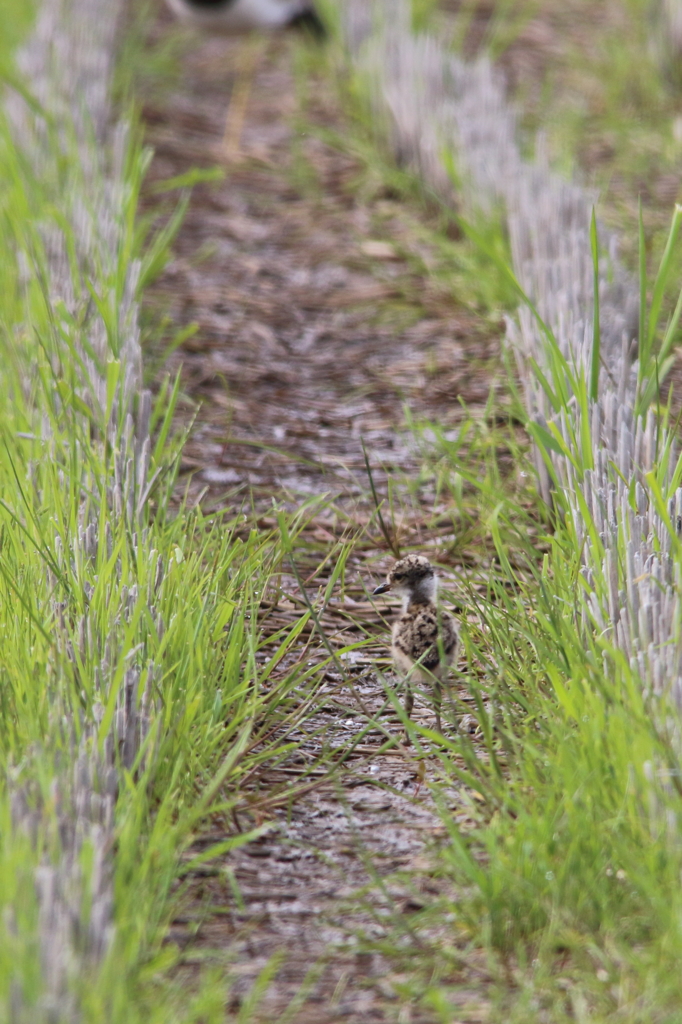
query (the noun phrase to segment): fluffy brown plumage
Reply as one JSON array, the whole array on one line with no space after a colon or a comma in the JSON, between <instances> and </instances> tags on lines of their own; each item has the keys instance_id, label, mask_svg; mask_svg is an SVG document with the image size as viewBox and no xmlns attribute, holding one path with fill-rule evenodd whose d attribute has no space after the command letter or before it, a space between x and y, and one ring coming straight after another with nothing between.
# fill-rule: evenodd
<instances>
[{"instance_id":1,"label":"fluffy brown plumage","mask_svg":"<svg viewBox=\"0 0 682 1024\"><path fill-rule=\"evenodd\" d=\"M424 556L412 554L396 562L388 574L386 582L374 590L375 595L391 591L401 595L403 603L402 613L393 626L392 637L392 653L395 666L406 678L405 712L409 718L413 707L413 697L410 681L430 684L433 690L437 729L441 732L441 683L446 679L450 666L457 657L459 645L459 631L456 621L447 611L438 608L436 603L437 579L433 567Z\"/></svg>"}]
</instances>

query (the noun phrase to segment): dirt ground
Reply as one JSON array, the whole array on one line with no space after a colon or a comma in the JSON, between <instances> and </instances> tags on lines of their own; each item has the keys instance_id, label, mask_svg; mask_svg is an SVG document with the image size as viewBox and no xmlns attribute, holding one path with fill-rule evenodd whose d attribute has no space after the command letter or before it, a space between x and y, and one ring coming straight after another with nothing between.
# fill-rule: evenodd
<instances>
[{"instance_id":1,"label":"dirt ground","mask_svg":"<svg viewBox=\"0 0 682 1024\"><path fill-rule=\"evenodd\" d=\"M368 446L379 494L385 495L389 477L404 494L420 473L420 457L405 428L405 404L414 415L454 427L462 415L459 398L481 413L495 379L500 331L458 306L402 255L416 241L398 201L379 190L363 200L352 188L360 167L351 156L324 143L298 119L292 41L274 40L261 55L243 134L244 161L226 169L225 181L197 186L171 262L150 297L150 308L167 313L177 328L196 321L198 332L172 356L171 367L182 365L187 414L200 407L183 462L183 486L208 508L238 509L253 502L265 528L273 525L272 502L289 510L312 497L329 496L305 531L299 570L310 577L342 534L356 538L342 596L333 596L322 617L334 649L372 633L377 642L325 673L316 711L301 727L302 746L291 760L257 779L259 792L278 792L281 804L266 835L195 875L185 910L169 936L183 951L180 972L188 978L212 957L228 962L233 1012L237 1010L269 964L275 970L254 1014L260 1019L305 1022L431 1021L438 1019L400 994L400 980L381 953L367 953L367 941L380 942L386 916L408 915L441 885L425 871L429 849L444 833L421 777L424 763L403 745L378 753L387 736L401 734L376 665L388 673L387 644L391 606L367 598L392 560L374 522L361 442ZM187 48L178 87L163 100L145 104L148 142L156 149L151 182L217 163L238 42L204 38ZM401 546L426 552L453 574L472 570L477 560L453 556L453 522L445 502L439 519L432 481L426 478L397 514ZM316 774L315 763L323 750L347 750L370 717L380 714L385 727L364 735L332 780L287 806L280 794L299 780L325 782L326 769ZM265 632L296 622L304 607L296 577L284 574L278 591L262 603ZM485 1019L479 978L476 989L462 973L462 1021ZM332 93L319 92L312 115L322 125L340 127ZM452 789L452 814L466 828L467 799ZM300 638L309 658L321 660L326 652L309 632ZM416 720L431 724L429 703L417 703ZM330 573L329 566L308 587L311 600ZM214 832L198 840L195 852L225 835ZM160 37L172 27L160 11L155 33ZM383 888L371 884L375 873L387 880Z\"/></svg>"}]
</instances>

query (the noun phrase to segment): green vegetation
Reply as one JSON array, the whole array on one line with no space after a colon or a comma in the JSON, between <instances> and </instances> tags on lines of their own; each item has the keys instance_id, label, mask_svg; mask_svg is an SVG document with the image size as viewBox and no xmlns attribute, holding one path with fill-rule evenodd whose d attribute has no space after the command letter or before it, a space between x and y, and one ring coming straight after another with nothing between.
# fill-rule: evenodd
<instances>
[{"instance_id":1,"label":"green vegetation","mask_svg":"<svg viewBox=\"0 0 682 1024\"><path fill-rule=\"evenodd\" d=\"M0 877L0 1020L110 1022L223 1020L226 978L207 974L185 991L164 979L178 952L163 943L169 920L182 894L182 878L202 863L256 835L243 780L292 747L282 723L295 723L307 707L287 699L295 678L299 697L312 673L298 664L273 678L276 667L309 618L305 614L264 653L257 618L260 597L283 557L281 535L252 530L246 516L205 518L199 509L174 508L173 495L181 444L172 427L179 381L165 380L149 411L145 395L126 388L137 294L163 266L178 218L153 238L135 221L139 191L149 158L134 137L126 149L106 259L83 261L81 227L70 215L75 197L87 204L101 185L97 170L80 171L75 138L62 131L58 161L51 153L38 175L3 119L0 125L0 530ZM190 863L182 858L194 834L211 817L225 838ZM151 413L152 445L132 455L131 418L143 436L146 411ZM7 68L17 36L1 34L0 67ZM287 534L295 539L306 509L287 523ZM235 828L232 812L245 806L246 831ZM55 278L54 248L61 244L65 257ZM108 802L113 797L113 825L108 824Z\"/></svg>"},{"instance_id":2,"label":"green vegetation","mask_svg":"<svg viewBox=\"0 0 682 1024\"><path fill-rule=\"evenodd\" d=\"M540 80L531 70L519 72L516 96L532 146L538 131L543 132L550 161L564 176L578 178L598 196L598 213L605 223L619 232L622 254L635 272L638 254L637 235L638 206L641 201L649 262L656 265L666 243L671 204L679 200L680 116L682 96L679 57L670 47L662 12L663 4L653 0L607 0L598 4L546 2L535 7L552 51L539 55L547 70ZM496 4L503 21L505 39L514 42L514 13ZM682 264L678 255L676 264L678 275Z\"/></svg>"},{"instance_id":3,"label":"green vegetation","mask_svg":"<svg viewBox=\"0 0 682 1024\"><path fill-rule=\"evenodd\" d=\"M155 482L131 516L117 507L115 485L127 427L113 407L121 391L124 302L132 259L142 260L138 291L162 268L174 230L149 239L135 212L147 157L135 138L126 152L121 227L109 265L83 269L74 257L77 241L49 182L37 181L3 123L0 129L0 348L0 594L0 1020L20 994L27 1023L45 1011L36 877L63 857L59 799L66 769L78 756L95 758L115 739L122 694L131 677L145 735L132 764L117 758L113 869L113 935L101 962L94 958L66 980L84 1021L217 1022L224 1016L225 978L208 972L190 989L167 981L176 952L162 943L184 877L200 864L182 861L194 834L210 816L226 836L201 857L207 861L257 834L244 781L292 748L286 732L308 706L300 696L318 672L296 663L283 675L275 670L314 612L310 609L265 652L256 619L260 597L291 547L307 509L272 533L256 533L245 516L207 520L200 510L172 504L181 440L172 432L178 382L167 380L153 402L149 479ZM466 732L442 745L436 786L448 839L433 856L442 894L408 919L396 913L381 949L400 965L399 997L423 1003L446 1024L486 1013L502 1022L621 1021L631 1024L679 1019L682 942L679 714L669 693L648 694L639 666L618 647L598 611L609 604L598 525L581 509L594 550L591 581L584 571L585 541L560 490L556 515L541 507L531 484L534 471L515 429L464 419L456 439L433 424L412 423L424 461L438 498L450 493L459 544L474 543L491 556L485 591L466 589L466 680L479 733L474 743ZM440 201L417 190L415 176L394 169L377 141L360 87L346 82L341 95L355 129L344 139L327 133L327 141L348 147L363 170L353 185L397 200L418 198L434 263L405 249L419 275L429 274L452 298L485 311L491 320L513 305L514 289L495 269L507 252L499 224L478 225L463 237ZM642 39L629 34L605 46L603 112L555 116L571 153L585 131L613 135L615 157L635 180L650 173L635 160L643 111L673 94L640 52ZM640 412L649 408L671 363L679 313L666 319L664 294L679 290L675 270L678 211L666 250L645 217L640 242L641 292L651 295L639 381ZM665 408L659 425L661 451L646 481L651 499L665 515L681 472L668 472L672 456ZM87 930L99 867L94 833L79 846L77 924ZM75 302L50 295L45 225L63 234ZM104 406L92 405L84 385L90 333L103 328L108 338L106 361L95 367L107 384ZM15 35L0 36L0 72L25 29L16 0L2 0L0 14L17 14ZM567 368L555 352L550 390L558 412L568 411ZM599 379L596 358L589 373L570 382L586 413ZM592 467L591 438L586 433L569 450L579 476ZM558 431L531 431L549 462L564 443ZM647 287L645 251L665 251L660 273ZM634 109L622 103L624 80L637 54ZM410 726L416 751L434 748L434 735ZM624 583L628 536L618 536L617 578ZM456 812L467 811L466 827L452 815L452 780L461 786ZM236 832L230 815L243 808L252 831ZM431 2L413 4L418 27L432 16ZM658 161L663 128L643 152ZM324 596L344 571L345 547ZM670 531L676 565L682 557L677 531ZM623 7L627 19L642 15L642 4ZM503 442L512 470L496 460ZM301 49L300 62L325 60ZM464 1005L461 992L479 992ZM302 172L299 187L314 187Z\"/></svg>"},{"instance_id":4,"label":"green vegetation","mask_svg":"<svg viewBox=\"0 0 682 1024\"><path fill-rule=\"evenodd\" d=\"M448 839L435 851L433 873L443 894L409 917L397 911L384 938L369 944L396 962L394 986L398 999L429 1007L439 1019L552 1022L621 1020L627 1023L678 1020L681 991L677 967L681 953L679 881L682 868L679 709L671 678L663 678L652 693L649 658L667 653L650 647L644 657L628 657L608 618L611 584L605 569L611 559L619 601L632 608L627 572L629 526L619 518L615 548L609 552L587 501L571 495L553 471L555 512L541 507L518 482L535 474L521 447L512 446L518 477L490 466L497 447L484 442L485 426L472 444L472 424L465 422L460 443L431 423L419 425L426 467L451 494L461 520L476 524L496 550L484 594L469 586L463 639L467 655L466 685L473 700L477 741L462 733L440 753L442 776L435 789ZM669 151L664 138L670 126L658 101L650 118L652 97L675 95L648 47L643 4L609 4L629 30L620 36L609 21L604 32L591 32L589 55L602 45L607 66L590 67L601 83L598 136L618 121L622 145L613 151L635 183L641 132L651 133L650 166L661 174ZM637 412L643 416L658 399L678 333L679 308L668 314L679 294L678 209L668 232L670 205L658 204L639 231L641 314ZM546 339L547 376L538 378L562 427L526 424L550 469L557 454L567 457L579 486L595 465L588 404L599 397L599 326L596 322L592 364L583 373L566 363L550 335ZM679 602L680 544L673 510L682 467L671 447L669 410L657 408L655 459L640 480L625 481L628 515L657 510L668 532L651 538L654 555L669 549L675 566L674 597ZM436 738L431 731L411 728L415 749L426 751ZM570 49L565 65L580 74L588 60ZM637 259L637 216L628 220L629 250ZM577 105L575 142L586 134L587 114ZM545 116L565 128L561 96ZM633 104L623 103L623 92L636 64ZM648 249L661 268L647 280ZM614 214L613 196L606 196L611 222L624 226ZM593 255L597 274L598 244L593 226ZM453 803L452 780L463 786ZM411 877L420 901L425 888ZM618 484L619 470L614 463L610 480ZM469 701L455 711L473 712Z\"/></svg>"},{"instance_id":5,"label":"green vegetation","mask_svg":"<svg viewBox=\"0 0 682 1024\"><path fill-rule=\"evenodd\" d=\"M681 951L679 880L682 863L679 824L682 812L678 712L671 694L648 695L639 666L629 660L594 611L606 601L607 581L598 577L590 587L583 568L584 546L569 516L546 532L508 487L504 493L486 474L468 514L488 524L498 555L484 596L470 588L464 639L467 654L466 685L475 699L476 744L465 734L448 744L441 756L443 820L449 839L435 858L435 872L454 891L411 918L408 936L399 915L393 920L400 937L392 952L417 939L419 952L410 961L411 978L404 994L435 1007L444 1023L460 1008L458 989L478 976L479 998L499 1021L623 1020L629 1022L675 1020L681 992L676 967ZM468 822L464 832L448 809L453 777L463 785ZM456 474L475 484L478 475L469 457L450 452L453 494ZM483 946L491 952L483 970L475 952ZM433 735L413 736L416 747ZM538 548L548 551L538 564ZM660 494L664 505L672 488Z\"/></svg>"},{"instance_id":6,"label":"green vegetation","mask_svg":"<svg viewBox=\"0 0 682 1024\"><path fill-rule=\"evenodd\" d=\"M356 168L343 185L353 200L367 206L372 215L372 229L377 239L387 239L407 266L405 274L390 284L402 290L402 300L421 314L419 294L425 280L449 307L465 306L495 324L504 313L515 309L518 293L496 269L496 260L511 260L502 216L477 217L474 225L464 222L451 203L438 194L411 167L397 166L388 142L388 129L381 110L372 100L371 84L349 73L345 57L332 47L325 49L299 46L294 53L298 104L295 123L299 131L294 140L293 182L301 194L318 196L320 187L300 145L298 134L313 134L325 144L350 156ZM448 171L456 189L458 177L456 154L451 154ZM337 116L334 124L327 122L333 95ZM320 111L317 102L317 90L322 90L326 99ZM423 10L424 19L433 5L428 1Z\"/></svg>"},{"instance_id":7,"label":"green vegetation","mask_svg":"<svg viewBox=\"0 0 682 1024\"><path fill-rule=\"evenodd\" d=\"M479 734L474 744L466 733L447 745L441 756L443 820L449 839L435 859L435 871L454 891L411 918L409 936L399 916L393 921L401 936L392 952L417 939L406 996L427 1002L448 1022L460 1008L458 989L478 977L479 1001L492 1009L493 1019L518 1021L611 1020L613 1014L628 1022L675 1019L681 992L676 966L681 951L679 881L682 859L679 832L680 813L678 713L669 695L647 696L641 674L595 617L594 609L606 601L607 581L597 578L590 587L583 571L584 546L569 516L547 531L511 489L472 463L470 449L462 456L450 448L451 492L462 494L455 479L463 477L479 492L467 501L469 517L491 531L497 554L484 595L469 587L464 642L467 654L466 684L475 702L455 709L474 713ZM452 778L462 783L468 827L463 832L450 812ZM475 952L483 946L492 954L483 970ZM417 748L434 735L413 736ZM458 800L453 807L460 819L464 807ZM548 552L538 564L538 549Z\"/></svg>"}]
</instances>

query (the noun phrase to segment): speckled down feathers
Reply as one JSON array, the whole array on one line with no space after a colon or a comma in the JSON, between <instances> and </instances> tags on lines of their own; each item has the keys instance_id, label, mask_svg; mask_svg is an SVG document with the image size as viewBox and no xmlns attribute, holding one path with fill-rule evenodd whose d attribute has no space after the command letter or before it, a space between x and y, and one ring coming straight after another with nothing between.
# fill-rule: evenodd
<instances>
[{"instance_id":1,"label":"speckled down feathers","mask_svg":"<svg viewBox=\"0 0 682 1024\"><path fill-rule=\"evenodd\" d=\"M453 617L446 611L438 611L434 605L413 605L394 624L392 634L392 652L396 667L406 673L410 672L413 678L429 679L429 674L441 677L456 658L459 644L458 628ZM439 625L443 659L442 662L438 644ZM422 667L428 671L424 673L418 671ZM414 668L415 662L419 662L418 668Z\"/></svg>"},{"instance_id":2,"label":"speckled down feathers","mask_svg":"<svg viewBox=\"0 0 682 1024\"><path fill-rule=\"evenodd\" d=\"M387 577L388 582L394 585L399 579L407 579L413 583L417 583L421 580L427 577L434 577L434 571L432 565L425 556L414 554L409 554L395 563Z\"/></svg>"}]
</instances>

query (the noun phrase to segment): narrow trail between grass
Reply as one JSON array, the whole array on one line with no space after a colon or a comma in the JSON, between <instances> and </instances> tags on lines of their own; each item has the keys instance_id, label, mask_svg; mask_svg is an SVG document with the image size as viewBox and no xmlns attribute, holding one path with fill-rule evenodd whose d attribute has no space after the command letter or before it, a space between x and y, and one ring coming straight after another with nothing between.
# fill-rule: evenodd
<instances>
[{"instance_id":1,"label":"narrow trail between grass","mask_svg":"<svg viewBox=\"0 0 682 1024\"><path fill-rule=\"evenodd\" d=\"M439 886L423 871L429 848L444 832L421 778L424 761L402 745L379 753L389 734L400 738L400 726L376 667L387 671L388 607L367 596L392 559L376 524L361 444L367 444L379 496L393 498L392 523L402 550L422 550L439 565L448 592L453 577L480 572L481 554L457 544L450 504L438 495L405 424L405 404L413 416L454 428L463 416L459 398L482 416L499 364L499 331L455 303L450 295L415 268L414 253L428 265L428 243L414 231L414 217L387 189L359 190L360 163L323 142L298 114L294 43L279 39L270 43L260 62L243 137L246 160L226 172L225 180L197 186L171 262L147 299L150 310L169 315L176 329L195 321L199 330L174 354L170 365L181 366L188 413L201 404L183 462L183 487L207 509L237 511L254 503L262 529L276 526L271 503L290 509L325 494L296 543L297 567L313 602L332 573L334 559L317 571L339 540L353 542L343 579L319 617L334 650L369 636L374 641L325 671L315 707L292 738L301 744L289 759L253 779L253 814L221 824L198 841L192 855L238 829L273 822L263 836L192 875L185 907L169 937L184 950L180 971L190 985L195 970L215 957L229 964L235 1011L254 990L255 981L270 964L274 973L250 1019L279 1020L288 1006L295 1022L431 1021L437 1018L398 999L399 983L382 955L357 951L357 933L381 940L383 918L420 908L419 886ZM186 49L180 82L169 96L144 105L148 141L155 149L151 183L217 163L236 43L202 38ZM262 596L264 635L296 622L306 608L295 576L283 570L278 591ZM344 131L332 88L316 81L307 113L314 124ZM283 659L282 674L298 656L307 667L327 657L318 635L309 629L301 634L300 651ZM482 1019L484 998L479 981L462 976L462 1008L467 1020ZM332 776L328 767L379 712L386 731L370 729ZM453 815L466 830L467 795L451 790ZM420 724L432 725L432 709L418 702L415 717ZM174 27L161 13L154 31L157 40ZM295 784L301 779L318 787L296 799ZM466 704L468 691L461 685L457 698Z\"/></svg>"}]
</instances>

